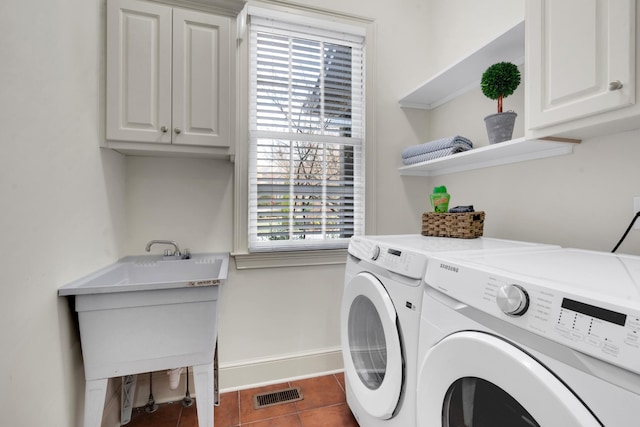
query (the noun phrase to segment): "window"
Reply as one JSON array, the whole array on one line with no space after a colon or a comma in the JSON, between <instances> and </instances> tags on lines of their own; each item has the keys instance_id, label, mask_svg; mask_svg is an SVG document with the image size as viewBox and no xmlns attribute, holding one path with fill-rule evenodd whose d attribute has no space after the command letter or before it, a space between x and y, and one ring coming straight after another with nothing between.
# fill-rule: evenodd
<instances>
[{"instance_id":1,"label":"window","mask_svg":"<svg viewBox=\"0 0 640 427\"><path fill-rule=\"evenodd\" d=\"M285 21L281 13L277 19L251 15L249 46L249 206L249 250L253 252L345 248L351 236L364 233L364 35Z\"/></svg>"}]
</instances>

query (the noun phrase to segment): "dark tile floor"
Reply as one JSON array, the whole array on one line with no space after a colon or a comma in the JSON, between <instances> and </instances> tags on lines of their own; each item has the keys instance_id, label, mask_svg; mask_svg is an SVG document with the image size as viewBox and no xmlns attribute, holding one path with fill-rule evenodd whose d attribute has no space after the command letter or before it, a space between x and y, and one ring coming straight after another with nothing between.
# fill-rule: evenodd
<instances>
[{"instance_id":1,"label":"dark tile floor","mask_svg":"<svg viewBox=\"0 0 640 427\"><path fill-rule=\"evenodd\" d=\"M335 374L235 392L224 393L220 397L220 406L215 407L214 422L216 427L359 427L346 404L343 374ZM198 427L195 404L187 408L183 408L180 402L161 404L157 411L150 414L145 412L143 408L134 409L131 422L126 427ZM273 391L299 386L304 399L296 402L286 403L259 409L253 409L252 397L257 393Z\"/></svg>"}]
</instances>

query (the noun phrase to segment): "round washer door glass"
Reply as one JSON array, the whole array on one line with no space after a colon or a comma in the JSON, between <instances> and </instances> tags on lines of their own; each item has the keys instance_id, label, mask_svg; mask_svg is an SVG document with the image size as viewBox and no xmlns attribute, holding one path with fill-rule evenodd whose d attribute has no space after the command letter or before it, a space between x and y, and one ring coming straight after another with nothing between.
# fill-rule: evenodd
<instances>
[{"instance_id":1,"label":"round washer door glass","mask_svg":"<svg viewBox=\"0 0 640 427\"><path fill-rule=\"evenodd\" d=\"M353 300L349 314L348 323L348 334L350 354L356 371L363 384L370 390L375 390L380 387L385 377L387 361L387 349L383 326L379 315L372 301L367 297L360 295Z\"/></svg>"},{"instance_id":2,"label":"round washer door glass","mask_svg":"<svg viewBox=\"0 0 640 427\"><path fill-rule=\"evenodd\" d=\"M575 427L602 427L602 425L569 388L544 366L527 353L500 338L486 333L466 331L455 333L441 340L430 349L420 363L417 391L417 427L519 427L552 426Z\"/></svg>"},{"instance_id":3,"label":"round washer door glass","mask_svg":"<svg viewBox=\"0 0 640 427\"><path fill-rule=\"evenodd\" d=\"M403 362L400 336L397 326L397 315L390 297L382 283L372 274L363 272L358 274L345 284L341 315L342 321L341 332L345 377L352 394L365 411L374 418L385 419L391 418L399 402L403 383Z\"/></svg>"}]
</instances>

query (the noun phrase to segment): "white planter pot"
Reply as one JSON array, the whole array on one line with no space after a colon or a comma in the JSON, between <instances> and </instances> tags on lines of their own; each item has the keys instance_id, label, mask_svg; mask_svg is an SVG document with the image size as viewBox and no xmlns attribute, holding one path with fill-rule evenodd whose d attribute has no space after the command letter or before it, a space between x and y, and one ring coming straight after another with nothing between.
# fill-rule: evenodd
<instances>
[{"instance_id":1,"label":"white planter pot","mask_svg":"<svg viewBox=\"0 0 640 427\"><path fill-rule=\"evenodd\" d=\"M493 144L513 139L512 137L515 121L517 114L511 110L507 112L497 113L485 117L485 122L490 145Z\"/></svg>"}]
</instances>

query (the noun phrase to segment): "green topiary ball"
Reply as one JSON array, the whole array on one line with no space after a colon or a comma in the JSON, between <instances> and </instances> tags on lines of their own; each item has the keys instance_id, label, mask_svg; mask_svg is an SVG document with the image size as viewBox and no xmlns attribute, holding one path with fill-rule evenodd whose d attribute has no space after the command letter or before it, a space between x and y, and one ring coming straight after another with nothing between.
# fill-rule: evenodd
<instances>
[{"instance_id":1,"label":"green topiary ball","mask_svg":"<svg viewBox=\"0 0 640 427\"><path fill-rule=\"evenodd\" d=\"M506 62L500 62L491 66L483 73L481 81L481 87L483 94L489 98L494 100L511 95L519 85L521 81L521 76L517 66L512 63Z\"/></svg>"}]
</instances>

